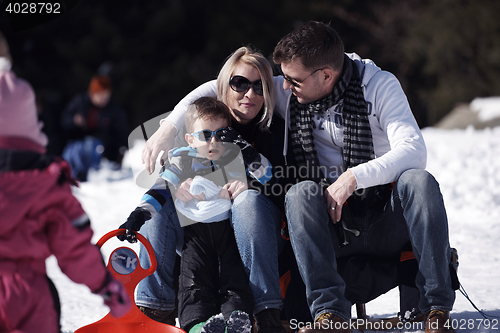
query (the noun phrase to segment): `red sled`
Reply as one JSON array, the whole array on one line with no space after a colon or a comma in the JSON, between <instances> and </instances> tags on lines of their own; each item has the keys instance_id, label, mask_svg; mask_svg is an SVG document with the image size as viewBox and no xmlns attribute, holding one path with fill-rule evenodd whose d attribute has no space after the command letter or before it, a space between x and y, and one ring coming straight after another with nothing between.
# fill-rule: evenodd
<instances>
[{"instance_id":1,"label":"red sled","mask_svg":"<svg viewBox=\"0 0 500 333\"><path fill-rule=\"evenodd\" d=\"M186 333L185 331L177 327L155 321L143 314L134 303L134 293L137 285L141 280L155 272L157 264L154 252L152 246L146 238L140 234L136 233L137 238L146 248L150 259L151 265L147 270L141 267L137 254L131 248L125 247L119 247L112 252L109 259L107 267L115 279L122 282L133 304L128 312L120 318L115 318L109 312L105 317L98 321L76 330L75 333L141 333L145 332L154 333ZM96 243L100 249L106 241L113 237L125 234L125 229L119 229L107 233Z\"/></svg>"}]
</instances>

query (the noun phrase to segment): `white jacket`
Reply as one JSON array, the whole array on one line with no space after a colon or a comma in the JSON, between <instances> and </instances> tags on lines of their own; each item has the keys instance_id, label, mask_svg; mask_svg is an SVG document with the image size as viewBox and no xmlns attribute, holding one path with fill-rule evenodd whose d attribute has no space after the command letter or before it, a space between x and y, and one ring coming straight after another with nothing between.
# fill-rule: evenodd
<instances>
[{"instance_id":1,"label":"white jacket","mask_svg":"<svg viewBox=\"0 0 500 333\"><path fill-rule=\"evenodd\" d=\"M373 140L375 159L351 168L356 178L359 189L396 181L403 172L410 169L422 169L426 167L427 154L424 140L411 110L405 94L398 80L393 74L382 70L369 59L361 59L356 53L346 54L354 60L362 77L362 85L370 114L369 119ZM313 133L315 141L315 146L321 166L327 170L327 177L334 181L342 171L343 124L340 103L321 114L313 117L314 125ZM166 119L179 129L184 125L184 114L188 105L200 97L205 96L217 97L216 79L201 85L190 93L177 104L173 111ZM277 75L274 79L276 95L276 105L275 110L284 118L287 125L285 136L284 155L286 155L288 132L290 126L289 107L291 91L282 89L284 78Z\"/></svg>"}]
</instances>

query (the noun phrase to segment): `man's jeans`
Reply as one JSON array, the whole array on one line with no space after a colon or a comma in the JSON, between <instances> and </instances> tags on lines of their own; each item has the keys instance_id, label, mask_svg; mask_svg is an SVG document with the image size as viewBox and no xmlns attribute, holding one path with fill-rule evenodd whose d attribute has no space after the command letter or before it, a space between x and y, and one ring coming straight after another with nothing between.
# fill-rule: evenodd
<instances>
[{"instance_id":1,"label":"man's jeans","mask_svg":"<svg viewBox=\"0 0 500 333\"><path fill-rule=\"evenodd\" d=\"M310 181L301 182L293 186L288 192L285 200L286 212L291 242L297 261L300 273L305 284L308 303L313 319L325 312L332 312L346 320L351 318L351 303L344 297L345 283L337 271L336 258L354 254L367 254L383 256L398 255L404 245L410 240L419 268L415 282L420 292L420 309L424 314L433 309L451 310L456 296L452 289L449 268L451 252L449 244L447 218L441 193L438 184L432 176L424 170L408 170L401 175L380 214L371 214L366 220L366 227L361 229L361 234L357 237L350 233L350 244L341 247L332 222L329 217L325 198L319 185ZM343 206L342 218L348 213L348 206ZM356 215L360 212L350 212Z\"/></svg>"},{"instance_id":2,"label":"man's jeans","mask_svg":"<svg viewBox=\"0 0 500 333\"><path fill-rule=\"evenodd\" d=\"M176 297L174 286L174 268L177 253L181 253L184 241L184 230L180 225L172 198L169 198L161 210L150 220L145 223L140 230L141 234L146 237L153 247L156 256L157 264L157 268L155 272L141 281L137 288L136 305L161 310L174 310ZM141 244L139 259L142 267L150 267L150 261L145 247Z\"/></svg>"},{"instance_id":3,"label":"man's jeans","mask_svg":"<svg viewBox=\"0 0 500 333\"><path fill-rule=\"evenodd\" d=\"M249 276L250 287L254 298L254 314L268 308L281 309L283 303L279 284L278 255L284 247L286 241L281 236L281 225L282 213L272 201L262 194L254 190L247 190L236 197L233 203L231 222L233 226L240 254L246 271Z\"/></svg>"}]
</instances>

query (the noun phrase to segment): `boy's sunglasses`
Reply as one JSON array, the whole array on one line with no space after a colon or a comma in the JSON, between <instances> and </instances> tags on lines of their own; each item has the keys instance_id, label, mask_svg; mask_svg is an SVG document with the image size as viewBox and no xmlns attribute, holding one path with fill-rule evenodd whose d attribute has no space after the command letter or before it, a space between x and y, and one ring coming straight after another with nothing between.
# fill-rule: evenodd
<instances>
[{"instance_id":1,"label":"boy's sunglasses","mask_svg":"<svg viewBox=\"0 0 500 333\"><path fill-rule=\"evenodd\" d=\"M232 89L237 92L245 92L249 90L251 86L257 95L263 96L263 87L262 82L261 80L257 80L252 82L246 78L242 76L237 75L235 76L234 76L230 79L229 84L231 88Z\"/></svg>"},{"instance_id":2,"label":"boy's sunglasses","mask_svg":"<svg viewBox=\"0 0 500 333\"><path fill-rule=\"evenodd\" d=\"M225 131L229 128L225 127L221 128L214 131L208 130L202 130L194 133L190 133L191 135L195 137L201 141L203 141L207 142L211 140L214 135L215 135L218 140L221 140L221 136L225 133Z\"/></svg>"}]
</instances>

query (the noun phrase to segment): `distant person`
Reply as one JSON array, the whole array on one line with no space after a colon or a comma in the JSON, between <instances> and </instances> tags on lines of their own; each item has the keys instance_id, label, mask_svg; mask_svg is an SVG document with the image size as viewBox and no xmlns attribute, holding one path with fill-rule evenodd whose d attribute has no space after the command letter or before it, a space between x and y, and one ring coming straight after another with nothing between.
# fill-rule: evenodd
<instances>
[{"instance_id":1,"label":"distant person","mask_svg":"<svg viewBox=\"0 0 500 333\"><path fill-rule=\"evenodd\" d=\"M86 181L90 168L98 169L101 156L112 162L114 168L119 169L128 143L128 127L124 111L111 99L112 91L112 81L107 75L95 75L91 80L87 92L79 94L71 101L63 112L62 123L68 142L63 152L63 157L70 163L75 177L82 181Z\"/></svg>"},{"instance_id":2,"label":"distant person","mask_svg":"<svg viewBox=\"0 0 500 333\"><path fill-rule=\"evenodd\" d=\"M210 97L202 97L189 106L185 116L186 130L185 138L189 146L171 149L156 183L143 197L140 205L133 211L125 224L120 228L127 228L126 236L118 236L122 240L135 236L130 230L138 230L148 220L158 213L170 197L169 186L176 197L175 204L182 225L186 225L184 229L184 246L182 250L179 286L179 320L181 328L190 333L224 333L227 326L227 332L242 333L250 333L252 327L250 320L253 310L253 299L230 221L231 198L236 198L243 191L247 189L246 176L243 160L237 156L241 147L243 156L253 156L254 174L262 174L260 181L265 182L272 167L264 156L259 156L252 146L244 141L230 126L232 116L229 108L222 102ZM238 145L231 142L238 136L240 140Z\"/></svg>"},{"instance_id":3,"label":"distant person","mask_svg":"<svg viewBox=\"0 0 500 333\"><path fill-rule=\"evenodd\" d=\"M37 118L34 93L29 83L17 77L10 69L11 63L5 39L0 32L0 227L0 332L47 333L60 332L60 307L56 289L46 274L45 259L54 254L62 271L75 282L87 285L93 293L103 296L105 304L109 306L113 316L120 317L129 310L131 303L122 284L111 277L103 262L101 252L91 243L92 233L89 220L78 201L72 194L70 186L71 180L68 164L63 160L46 155L47 137L41 131Z\"/></svg>"}]
</instances>

